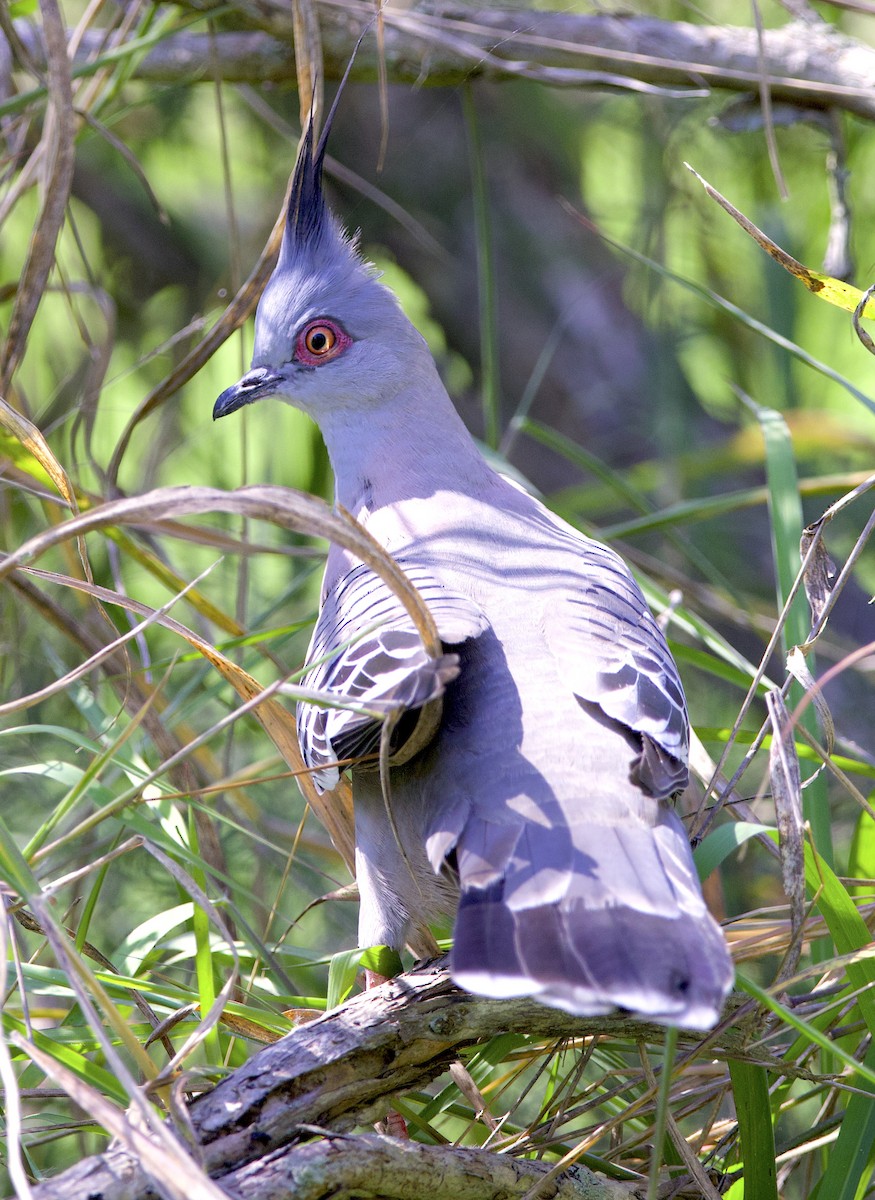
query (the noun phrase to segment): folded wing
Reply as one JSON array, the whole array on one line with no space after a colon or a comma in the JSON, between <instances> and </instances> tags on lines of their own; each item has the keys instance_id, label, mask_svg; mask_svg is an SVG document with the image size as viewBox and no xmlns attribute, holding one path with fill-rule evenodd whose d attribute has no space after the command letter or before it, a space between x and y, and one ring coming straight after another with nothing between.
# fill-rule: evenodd
<instances>
[{"instance_id":1,"label":"folded wing","mask_svg":"<svg viewBox=\"0 0 875 1200\"><path fill-rule=\"evenodd\" d=\"M314 770L314 780L321 791L335 786L339 776L338 761L377 758L384 721L393 722L390 747L393 766L408 760L431 739L440 720L439 703L446 685L458 675L458 656L450 652L433 659L426 652L410 616L396 594L368 567L361 563L335 581L325 596L308 654L310 668L301 683L302 690L321 693L325 701L300 701L297 711L298 734L305 763ZM486 624L474 603L447 590L423 569L411 564L406 572L431 612L444 645L453 647L480 633Z\"/></svg>"}]
</instances>

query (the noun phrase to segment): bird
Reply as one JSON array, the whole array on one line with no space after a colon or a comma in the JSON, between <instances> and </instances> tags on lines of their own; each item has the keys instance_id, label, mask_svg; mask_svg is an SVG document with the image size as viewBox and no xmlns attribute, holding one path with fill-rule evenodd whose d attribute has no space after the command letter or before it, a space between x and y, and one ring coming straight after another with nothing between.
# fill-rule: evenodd
<instances>
[{"instance_id":1,"label":"bird","mask_svg":"<svg viewBox=\"0 0 875 1200\"><path fill-rule=\"evenodd\" d=\"M526 997L582 1017L624 1011L644 1020L705 1031L717 1024L734 975L722 929L706 907L675 799L688 783L689 722L682 684L667 642L628 567L614 551L567 524L515 481L491 468L457 413L426 342L326 203L322 167L337 100L316 142L311 115L294 166L279 257L257 306L252 368L214 402L214 420L270 396L304 411L319 425L334 473L335 498L404 569L436 623L443 653L429 655L402 603L373 570L335 543L329 549L297 719L302 754L320 792L336 786L344 760L352 760L360 944L426 952L436 920L453 919L450 976L469 993L498 998Z\"/></svg>"}]
</instances>

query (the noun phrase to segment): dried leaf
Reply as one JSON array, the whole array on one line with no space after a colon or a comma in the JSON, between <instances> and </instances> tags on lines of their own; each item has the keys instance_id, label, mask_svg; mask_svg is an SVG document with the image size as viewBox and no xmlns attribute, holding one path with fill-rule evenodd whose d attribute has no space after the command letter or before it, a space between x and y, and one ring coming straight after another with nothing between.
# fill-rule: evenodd
<instances>
[{"instance_id":1,"label":"dried leaf","mask_svg":"<svg viewBox=\"0 0 875 1200\"><path fill-rule=\"evenodd\" d=\"M0 397L0 429L12 437L0 435L0 454L10 459L15 466L31 475L40 482L49 481L58 491L67 505L75 511L76 503L72 484L66 472L52 452L38 427L12 407L4 398Z\"/></svg>"},{"instance_id":2,"label":"dried leaf","mask_svg":"<svg viewBox=\"0 0 875 1200\"><path fill-rule=\"evenodd\" d=\"M866 310L870 300L875 294L875 285L871 285L862 296L853 314L853 324L856 335L868 352L875 355L875 342L871 336L862 326L860 322L862 317L866 315Z\"/></svg>"},{"instance_id":3,"label":"dried leaf","mask_svg":"<svg viewBox=\"0 0 875 1200\"><path fill-rule=\"evenodd\" d=\"M804 570L803 582L811 613L812 629L817 626L830 597L837 573L835 564L829 557L822 537L817 536L822 526L822 521L818 521L804 528L800 543L800 553L803 563L808 560Z\"/></svg>"},{"instance_id":4,"label":"dried leaf","mask_svg":"<svg viewBox=\"0 0 875 1200\"><path fill-rule=\"evenodd\" d=\"M813 270L805 266L786 252L735 207L687 163L687 167L703 186L708 195L718 203L757 243L765 251L787 271L802 282L805 287L820 298L848 312L856 312L865 298L865 294L858 289L836 278ZM870 300L862 304L861 315L868 319L875 319L875 300Z\"/></svg>"},{"instance_id":5,"label":"dried leaf","mask_svg":"<svg viewBox=\"0 0 875 1200\"><path fill-rule=\"evenodd\" d=\"M835 727L831 712L821 689L815 680L807 664L802 648L794 647L787 656L787 671L801 684L816 710L824 733L827 752L831 754L835 741Z\"/></svg>"},{"instance_id":6,"label":"dried leaf","mask_svg":"<svg viewBox=\"0 0 875 1200\"><path fill-rule=\"evenodd\" d=\"M54 264L57 241L62 227L73 176L76 122L71 83L71 65L68 57L64 21L57 0L40 0L43 36L46 41L48 104L41 140L33 154L41 154L44 185L41 210L30 239L9 322L7 336L0 350L0 391L6 392L24 352L28 336Z\"/></svg>"},{"instance_id":7,"label":"dried leaf","mask_svg":"<svg viewBox=\"0 0 875 1200\"><path fill-rule=\"evenodd\" d=\"M783 697L778 689L772 689L766 695L767 708L772 726L772 742L769 755L770 780L780 840L783 888L790 902L792 927L794 935L801 929L804 918L804 865L802 799L799 764L790 720Z\"/></svg>"},{"instance_id":8,"label":"dried leaf","mask_svg":"<svg viewBox=\"0 0 875 1200\"><path fill-rule=\"evenodd\" d=\"M288 1019L293 1029L303 1025L308 1024L325 1015L323 1009L307 1008L291 1008L282 1011L282 1016Z\"/></svg>"},{"instance_id":9,"label":"dried leaf","mask_svg":"<svg viewBox=\"0 0 875 1200\"><path fill-rule=\"evenodd\" d=\"M221 1024L235 1035L257 1043L269 1045L279 1041L282 1035L266 1028L261 1024L236 1014L226 1012L222 1014Z\"/></svg>"},{"instance_id":10,"label":"dried leaf","mask_svg":"<svg viewBox=\"0 0 875 1200\"><path fill-rule=\"evenodd\" d=\"M195 1162L173 1131L158 1118L145 1103L127 1114L56 1059L16 1032L12 1034L12 1040L93 1119L121 1143L154 1181L162 1195L172 1200L227 1200L226 1194Z\"/></svg>"}]
</instances>

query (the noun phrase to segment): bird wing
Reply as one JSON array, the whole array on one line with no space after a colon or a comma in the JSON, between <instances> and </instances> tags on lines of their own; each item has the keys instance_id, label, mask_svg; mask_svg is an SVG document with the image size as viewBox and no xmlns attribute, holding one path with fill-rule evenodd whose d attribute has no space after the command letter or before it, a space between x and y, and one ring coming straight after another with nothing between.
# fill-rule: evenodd
<instances>
[{"instance_id":1,"label":"bird wing","mask_svg":"<svg viewBox=\"0 0 875 1200\"><path fill-rule=\"evenodd\" d=\"M682 684L666 641L629 570L612 550L595 541L574 539L576 573L566 578L546 616L547 641L557 660L560 676L583 705L595 705L611 719L640 736L641 753L633 767L633 780L654 797L666 798L683 789L688 781L689 725Z\"/></svg>"},{"instance_id":2,"label":"bird wing","mask_svg":"<svg viewBox=\"0 0 875 1200\"><path fill-rule=\"evenodd\" d=\"M561 536L543 540L543 587L550 595L539 613L551 663L531 663L530 671L556 674L566 697L556 696L555 710L569 730L542 723L549 710L540 705L523 725L522 747L544 747L534 772L520 757L487 780L488 805L476 792L458 814L443 815L431 841L445 852L453 840L461 887L452 961L453 978L471 991L496 996L533 995L546 1004L588 1015L622 1007L662 1020L704 1028L715 1024L733 975L723 935L704 905L684 827L668 801L687 782L688 724L682 686L663 636L629 570L612 551L549 519ZM484 641L461 649L465 679ZM567 707L570 692L587 720L575 723ZM504 705L504 724L511 724L510 707Z\"/></svg>"},{"instance_id":3,"label":"bird wing","mask_svg":"<svg viewBox=\"0 0 875 1200\"><path fill-rule=\"evenodd\" d=\"M301 688L325 694L325 702L300 701L297 708L297 728L304 762L314 770L313 780L322 791L335 786L339 777L338 760L358 759L378 751L384 720L396 720L390 745L392 763L404 762L425 745L437 728L437 719L429 720L425 734L418 715L442 695L446 685L459 674L458 655L448 653L432 659L426 652L411 617L397 596L370 568L361 563L336 579L326 591L307 657L310 667L302 681ZM432 614L444 646L452 647L478 635L487 625L483 614L473 602L448 590L422 568L400 562Z\"/></svg>"}]
</instances>

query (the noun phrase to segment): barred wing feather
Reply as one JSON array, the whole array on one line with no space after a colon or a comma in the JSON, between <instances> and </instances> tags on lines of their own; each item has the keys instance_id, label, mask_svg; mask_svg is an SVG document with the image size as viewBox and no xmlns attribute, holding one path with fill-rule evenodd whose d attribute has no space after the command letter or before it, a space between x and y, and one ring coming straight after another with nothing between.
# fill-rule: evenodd
<instances>
[{"instance_id":1,"label":"barred wing feather","mask_svg":"<svg viewBox=\"0 0 875 1200\"><path fill-rule=\"evenodd\" d=\"M640 736L641 754L635 768L635 779L649 794L663 799L684 788L688 780L688 718L681 681L666 642L635 581L620 558L601 543L589 541L583 546L577 544L579 575L570 587L567 583L558 602L550 607L547 620L547 638L559 665L560 676L584 705L595 705L610 718Z\"/></svg>"},{"instance_id":2,"label":"barred wing feather","mask_svg":"<svg viewBox=\"0 0 875 1200\"><path fill-rule=\"evenodd\" d=\"M391 747L394 763L405 761L405 745L409 752L418 721L404 719L403 714L416 714L441 697L447 684L458 675L458 656L449 652L435 659L428 656L411 618L398 598L370 568L360 564L338 579L326 593L308 653L308 662L313 664L301 683L304 688L326 693L326 704L300 701L297 711L298 734L305 763L314 770L314 781L321 791L335 786L339 776L338 760L361 759L378 751L384 719L399 720L393 732ZM408 576L429 608L445 646L458 645L481 632L486 626L485 618L474 603L447 590L422 568L407 566ZM417 748L424 744L419 726Z\"/></svg>"}]
</instances>

